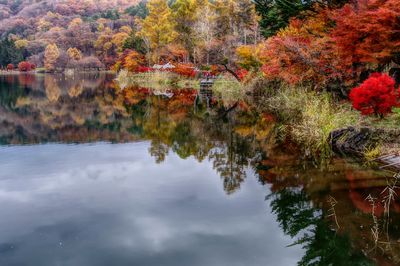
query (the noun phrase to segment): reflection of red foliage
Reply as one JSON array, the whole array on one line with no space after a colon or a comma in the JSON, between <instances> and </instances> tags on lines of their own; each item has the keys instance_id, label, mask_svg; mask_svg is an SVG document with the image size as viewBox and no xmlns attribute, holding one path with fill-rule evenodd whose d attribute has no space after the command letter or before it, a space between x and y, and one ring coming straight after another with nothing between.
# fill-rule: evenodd
<instances>
[{"instance_id":1,"label":"reflection of red foliage","mask_svg":"<svg viewBox=\"0 0 400 266\"><path fill-rule=\"evenodd\" d=\"M351 190L349 196L352 202L356 208L364 213L369 214L373 213L372 212L372 203L367 200L359 191L355 190ZM375 215L379 217L380 216L384 213L384 208L381 203L380 201L375 201L375 205L374 214Z\"/></svg>"},{"instance_id":2,"label":"reflection of red foliage","mask_svg":"<svg viewBox=\"0 0 400 266\"><path fill-rule=\"evenodd\" d=\"M12 64L8 64L7 66L7 70L12 71L10 70L14 70L14 65Z\"/></svg>"},{"instance_id":3,"label":"reflection of red foliage","mask_svg":"<svg viewBox=\"0 0 400 266\"><path fill-rule=\"evenodd\" d=\"M22 72L27 72L32 70L32 67L30 63L25 61L23 61L19 63L18 66L18 70Z\"/></svg>"},{"instance_id":4,"label":"reflection of red foliage","mask_svg":"<svg viewBox=\"0 0 400 266\"><path fill-rule=\"evenodd\" d=\"M275 122L276 120L274 116L270 114L264 113L263 116L263 120L266 122Z\"/></svg>"},{"instance_id":5,"label":"reflection of red foliage","mask_svg":"<svg viewBox=\"0 0 400 266\"><path fill-rule=\"evenodd\" d=\"M249 105L245 102L243 101L239 101L239 106L240 110L244 110L245 111L250 109Z\"/></svg>"},{"instance_id":6,"label":"reflection of red foliage","mask_svg":"<svg viewBox=\"0 0 400 266\"><path fill-rule=\"evenodd\" d=\"M350 187L349 197L356 208L364 213L371 214L372 212L372 203L367 198L369 194L376 198L374 201L375 208L374 213L378 217L384 214L385 209L384 206L383 199L387 196L388 190L385 190L385 187L375 186L377 187L369 187L368 184L372 179L361 179L355 178L353 172L346 172L346 177L349 182L349 189ZM400 212L400 205L398 201L392 201L390 207L396 212ZM385 191L385 193L382 192Z\"/></svg>"},{"instance_id":7,"label":"reflection of red foliage","mask_svg":"<svg viewBox=\"0 0 400 266\"><path fill-rule=\"evenodd\" d=\"M358 110L364 115L368 115L372 114L384 116L385 115L392 112L392 107L398 106L399 102L399 92L395 88L395 82L392 78L385 74L378 73L374 73L362 84L360 86L353 89L350 94L350 98L353 104L353 107Z\"/></svg>"},{"instance_id":8,"label":"reflection of red foliage","mask_svg":"<svg viewBox=\"0 0 400 266\"><path fill-rule=\"evenodd\" d=\"M125 100L125 104L132 105L134 105L138 103L142 100L143 100L150 95L150 91L148 88L144 88L140 87L139 88L133 87L129 88L127 88L123 90L124 98Z\"/></svg>"},{"instance_id":9,"label":"reflection of red foliage","mask_svg":"<svg viewBox=\"0 0 400 266\"><path fill-rule=\"evenodd\" d=\"M33 85L32 84L36 82L36 78L35 75L32 75L28 74L26 75L18 75L18 80L21 85L29 87Z\"/></svg>"}]
</instances>

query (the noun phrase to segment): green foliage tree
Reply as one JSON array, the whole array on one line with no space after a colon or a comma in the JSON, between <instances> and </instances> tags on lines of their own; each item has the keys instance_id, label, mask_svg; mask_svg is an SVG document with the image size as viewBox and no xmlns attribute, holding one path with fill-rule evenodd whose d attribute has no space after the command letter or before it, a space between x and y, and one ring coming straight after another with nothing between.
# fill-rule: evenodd
<instances>
[{"instance_id":1,"label":"green foliage tree","mask_svg":"<svg viewBox=\"0 0 400 266\"><path fill-rule=\"evenodd\" d=\"M23 53L21 50L16 48L15 43L7 38L3 39L5 40L0 41L0 66L5 66L9 64L13 64L15 65L22 61L23 61Z\"/></svg>"},{"instance_id":2,"label":"green foliage tree","mask_svg":"<svg viewBox=\"0 0 400 266\"><path fill-rule=\"evenodd\" d=\"M147 4L147 0L143 0L136 5L130 7L125 10L125 13L131 15L129 16L138 17L144 19L148 16L149 12L149 11L146 5Z\"/></svg>"},{"instance_id":3,"label":"green foliage tree","mask_svg":"<svg viewBox=\"0 0 400 266\"><path fill-rule=\"evenodd\" d=\"M309 10L313 10L315 5L332 7L333 8L337 8L350 1L348 0L254 0L255 6L258 13L261 18L260 25L262 33L265 37L269 37L274 35L277 31L287 26L290 19L294 17L304 17L305 15L304 11Z\"/></svg>"},{"instance_id":4,"label":"green foliage tree","mask_svg":"<svg viewBox=\"0 0 400 266\"><path fill-rule=\"evenodd\" d=\"M141 37L138 36L136 31L132 30L129 35L129 36L125 41L123 44L122 49L125 50L127 49L134 50L142 54L146 54L147 52L146 45L144 41Z\"/></svg>"},{"instance_id":5,"label":"green foliage tree","mask_svg":"<svg viewBox=\"0 0 400 266\"><path fill-rule=\"evenodd\" d=\"M295 0L291 1L287 0L254 0L256 7L256 9L259 14L261 18L260 25L262 33L265 37L269 37L275 34L278 30L287 26L290 18L294 17L299 16L301 12L307 10L312 6L313 2L312 0Z\"/></svg>"}]
</instances>

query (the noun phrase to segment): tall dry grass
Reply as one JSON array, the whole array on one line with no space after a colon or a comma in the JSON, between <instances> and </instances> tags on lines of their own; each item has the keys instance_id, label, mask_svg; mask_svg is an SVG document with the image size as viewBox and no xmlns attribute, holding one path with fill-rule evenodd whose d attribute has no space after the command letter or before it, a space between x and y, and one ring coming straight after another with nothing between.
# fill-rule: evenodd
<instances>
[{"instance_id":1,"label":"tall dry grass","mask_svg":"<svg viewBox=\"0 0 400 266\"><path fill-rule=\"evenodd\" d=\"M329 136L332 131L338 129L353 125L357 123L359 116L356 112L352 111L349 105L335 103L328 93L320 93L299 87L295 88L283 85L277 89L275 95L265 100L264 107L276 115L284 126L285 131L294 140L303 147L308 155L316 155L322 158L329 158L332 150L329 141Z\"/></svg>"}]
</instances>

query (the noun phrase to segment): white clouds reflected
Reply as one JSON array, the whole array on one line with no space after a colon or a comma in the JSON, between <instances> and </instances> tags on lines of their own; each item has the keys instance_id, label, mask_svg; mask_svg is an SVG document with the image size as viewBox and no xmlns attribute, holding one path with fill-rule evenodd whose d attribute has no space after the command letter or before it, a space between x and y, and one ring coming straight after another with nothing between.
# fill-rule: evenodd
<instances>
[{"instance_id":1,"label":"white clouds reflected","mask_svg":"<svg viewBox=\"0 0 400 266\"><path fill-rule=\"evenodd\" d=\"M242 186L241 190L230 196L225 195L221 180L212 168L212 164L206 161L199 163L193 159L183 160L172 153L163 164L156 165L148 153L149 144L145 142L136 144L56 145L28 146L0 148L0 261L1 265L203 265L211 266L238 265L295 265L303 253L298 247L286 248L292 241L283 235L270 211L269 203L263 200L268 193L267 188L260 185L250 176Z\"/></svg>"}]
</instances>

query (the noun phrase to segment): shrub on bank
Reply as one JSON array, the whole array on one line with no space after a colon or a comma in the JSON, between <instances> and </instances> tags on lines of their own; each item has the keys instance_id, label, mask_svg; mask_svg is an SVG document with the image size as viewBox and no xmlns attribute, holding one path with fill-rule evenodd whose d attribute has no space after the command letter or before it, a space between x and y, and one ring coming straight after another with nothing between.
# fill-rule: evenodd
<instances>
[{"instance_id":1,"label":"shrub on bank","mask_svg":"<svg viewBox=\"0 0 400 266\"><path fill-rule=\"evenodd\" d=\"M15 68L13 64L8 64L7 66L7 70L10 71L14 70L14 68Z\"/></svg>"},{"instance_id":2,"label":"shrub on bank","mask_svg":"<svg viewBox=\"0 0 400 266\"><path fill-rule=\"evenodd\" d=\"M166 71L153 71L141 73L133 73L126 70L121 70L116 78L117 82L121 89L123 89L132 86L138 86L143 87L160 90L162 89L179 88L197 88L199 84L197 80L190 79L186 79L172 72Z\"/></svg>"},{"instance_id":3,"label":"shrub on bank","mask_svg":"<svg viewBox=\"0 0 400 266\"><path fill-rule=\"evenodd\" d=\"M32 70L32 64L28 62L24 61L23 61L19 63L18 66L18 70L22 72L27 72Z\"/></svg>"},{"instance_id":4,"label":"shrub on bank","mask_svg":"<svg viewBox=\"0 0 400 266\"><path fill-rule=\"evenodd\" d=\"M395 88L395 80L386 74L378 73L373 73L367 80L363 82L360 86L353 89L350 94L350 99L352 102L355 109L360 111L364 115L374 115L382 117L392 112L393 107L399 106L400 100L400 90Z\"/></svg>"}]
</instances>

